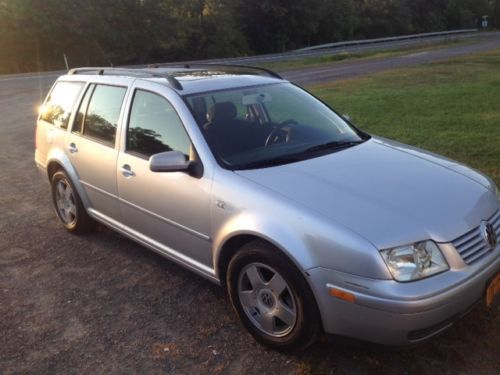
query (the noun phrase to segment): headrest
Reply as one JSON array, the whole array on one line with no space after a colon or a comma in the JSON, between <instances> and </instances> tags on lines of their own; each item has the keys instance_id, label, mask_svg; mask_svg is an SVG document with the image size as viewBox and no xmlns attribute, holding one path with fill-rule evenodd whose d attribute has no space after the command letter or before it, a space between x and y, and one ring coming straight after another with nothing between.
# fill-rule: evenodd
<instances>
[{"instance_id":1,"label":"headrest","mask_svg":"<svg viewBox=\"0 0 500 375\"><path fill-rule=\"evenodd\" d=\"M219 102L221 103L216 103L208 110L207 117L207 121L210 123L221 123L229 121L235 118L237 114L237 110L235 105L231 102Z\"/></svg>"}]
</instances>

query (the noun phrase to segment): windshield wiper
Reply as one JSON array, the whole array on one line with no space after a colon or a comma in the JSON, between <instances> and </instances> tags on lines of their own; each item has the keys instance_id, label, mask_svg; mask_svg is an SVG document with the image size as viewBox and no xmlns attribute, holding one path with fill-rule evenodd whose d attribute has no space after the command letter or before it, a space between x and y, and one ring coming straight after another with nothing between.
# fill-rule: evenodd
<instances>
[{"instance_id":1,"label":"windshield wiper","mask_svg":"<svg viewBox=\"0 0 500 375\"><path fill-rule=\"evenodd\" d=\"M237 170L252 169L262 168L280 165L298 161L303 160L303 157L301 157L296 154L290 154L292 155L282 156L274 158L251 162L244 164L235 166L235 167L231 169Z\"/></svg>"},{"instance_id":2,"label":"windshield wiper","mask_svg":"<svg viewBox=\"0 0 500 375\"><path fill-rule=\"evenodd\" d=\"M304 150L304 153L308 153L317 151L326 150L334 150L351 147L362 143L366 141L364 140L361 140L357 141L333 141L313 146L308 148Z\"/></svg>"},{"instance_id":3,"label":"windshield wiper","mask_svg":"<svg viewBox=\"0 0 500 375\"><path fill-rule=\"evenodd\" d=\"M231 169L235 170L254 169L275 166L300 161L308 158L307 154L312 153L323 150L337 150L350 147L364 142L366 140L361 140L357 141L334 141L321 144L310 147L300 152L268 159L261 160L235 166Z\"/></svg>"}]
</instances>

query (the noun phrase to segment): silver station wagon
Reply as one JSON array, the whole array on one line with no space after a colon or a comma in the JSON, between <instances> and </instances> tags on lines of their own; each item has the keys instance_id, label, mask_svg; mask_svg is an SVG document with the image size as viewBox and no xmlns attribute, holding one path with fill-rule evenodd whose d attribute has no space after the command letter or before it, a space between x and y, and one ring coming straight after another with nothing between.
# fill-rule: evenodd
<instances>
[{"instance_id":1,"label":"silver station wagon","mask_svg":"<svg viewBox=\"0 0 500 375\"><path fill-rule=\"evenodd\" d=\"M265 69L224 65L188 65L146 69L78 68L57 79L40 110L36 131L36 163L50 182L56 212L65 229L73 233L85 233L98 221L160 254L225 287L231 301L244 326L260 342L277 349L300 349L308 346L322 333L353 337L372 342L399 346L418 342L445 330L478 303L492 304L500 286L500 194L491 179L459 163L419 149L365 133L311 94Z\"/></svg>"}]
</instances>

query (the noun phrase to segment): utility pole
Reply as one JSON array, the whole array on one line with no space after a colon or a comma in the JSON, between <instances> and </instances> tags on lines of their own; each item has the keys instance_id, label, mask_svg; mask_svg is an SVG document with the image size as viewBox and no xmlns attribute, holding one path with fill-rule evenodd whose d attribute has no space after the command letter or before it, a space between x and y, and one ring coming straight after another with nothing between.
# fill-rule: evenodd
<instances>
[{"instance_id":1,"label":"utility pole","mask_svg":"<svg viewBox=\"0 0 500 375\"><path fill-rule=\"evenodd\" d=\"M69 70L69 67L67 57L65 53L63 53L64 63L65 61L66 70Z\"/></svg>"}]
</instances>

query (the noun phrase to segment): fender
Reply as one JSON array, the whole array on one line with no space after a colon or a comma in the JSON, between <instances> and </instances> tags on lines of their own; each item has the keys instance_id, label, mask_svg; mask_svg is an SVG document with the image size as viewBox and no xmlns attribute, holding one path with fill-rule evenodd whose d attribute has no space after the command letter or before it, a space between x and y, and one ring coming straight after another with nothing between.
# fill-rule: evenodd
<instances>
[{"instance_id":1,"label":"fender","mask_svg":"<svg viewBox=\"0 0 500 375\"><path fill-rule=\"evenodd\" d=\"M236 175L224 173L224 184L216 182L213 190L215 202L212 206L213 250L213 259L215 272L219 277L223 272L219 266L224 247L231 239L241 235L250 235L270 242L283 252L297 267L302 273L317 266L370 278L387 279L391 277L377 248L369 241L345 226L319 214L315 211L259 186ZM216 203L220 197L224 197L223 208L219 207Z\"/></svg>"},{"instance_id":2,"label":"fender","mask_svg":"<svg viewBox=\"0 0 500 375\"><path fill-rule=\"evenodd\" d=\"M67 156L61 149L57 148L52 148L49 152L47 156L47 175L49 168L50 164L54 162L61 166L75 187L84 207L87 209L91 207L90 201L80 181L79 176L72 165Z\"/></svg>"},{"instance_id":3,"label":"fender","mask_svg":"<svg viewBox=\"0 0 500 375\"><path fill-rule=\"evenodd\" d=\"M310 250L308 251L307 245L301 237L299 231L294 231L292 226L282 224L271 217L266 215L259 215L255 212L242 211L236 215L232 216L224 223L220 226L218 231L213 235L213 259L215 272L218 278L221 273L219 266L219 262L223 247L230 240L238 236L245 235L255 236L272 244L282 251L296 266L302 272L305 270L304 265L309 265L314 264Z\"/></svg>"}]
</instances>

